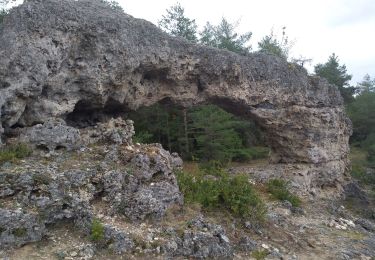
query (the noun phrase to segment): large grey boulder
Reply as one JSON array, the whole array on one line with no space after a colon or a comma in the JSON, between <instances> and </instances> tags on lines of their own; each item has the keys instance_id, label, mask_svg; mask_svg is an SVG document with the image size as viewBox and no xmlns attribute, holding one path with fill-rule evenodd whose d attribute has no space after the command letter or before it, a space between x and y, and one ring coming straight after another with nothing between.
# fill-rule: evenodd
<instances>
[{"instance_id":1,"label":"large grey boulder","mask_svg":"<svg viewBox=\"0 0 375 260\"><path fill-rule=\"evenodd\" d=\"M229 239L226 235L225 230L219 225L213 224L209 222L201 216L192 219L188 229L185 229L181 237L178 236L173 230L171 234L172 238L162 247L166 255L191 257L201 259L205 258L214 259L233 259L233 249Z\"/></svg>"},{"instance_id":2,"label":"large grey boulder","mask_svg":"<svg viewBox=\"0 0 375 260\"><path fill-rule=\"evenodd\" d=\"M38 241L42 238L46 231L45 225L39 220L38 216L31 214L22 212L21 210L9 210L0 208L0 249L2 249L14 246L21 246L27 243Z\"/></svg>"},{"instance_id":3,"label":"large grey boulder","mask_svg":"<svg viewBox=\"0 0 375 260\"><path fill-rule=\"evenodd\" d=\"M13 9L5 19L0 31L0 131L8 131L13 125L30 126L53 117L63 118L74 123L78 121L92 125L106 115L150 105L160 101L173 102L186 107L205 102L211 102L245 118L255 119L265 130L272 150L272 162L303 165L307 177L302 180L307 187L322 186L338 186L343 182L348 167L348 140L351 133L351 124L345 113L342 97L336 87L317 77L309 76L305 69L279 58L258 53L243 56L227 51L196 45L179 38L170 37L151 23L109 8L99 0L33 0Z\"/></svg>"},{"instance_id":4,"label":"large grey boulder","mask_svg":"<svg viewBox=\"0 0 375 260\"><path fill-rule=\"evenodd\" d=\"M42 124L38 124L34 126L25 129L20 137L20 141L32 144L35 148L45 149L49 151L53 151L57 149L64 148L67 150L73 150L78 148L81 143L81 139L79 130L75 128L66 125L65 120L52 118Z\"/></svg>"}]
</instances>

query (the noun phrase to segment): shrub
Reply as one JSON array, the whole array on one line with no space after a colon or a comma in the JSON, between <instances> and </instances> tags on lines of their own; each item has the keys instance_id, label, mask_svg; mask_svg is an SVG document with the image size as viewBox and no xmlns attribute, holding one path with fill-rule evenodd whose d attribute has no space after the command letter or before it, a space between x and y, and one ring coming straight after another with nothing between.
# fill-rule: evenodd
<instances>
[{"instance_id":1,"label":"shrub","mask_svg":"<svg viewBox=\"0 0 375 260\"><path fill-rule=\"evenodd\" d=\"M251 256L257 260L262 260L266 259L266 258L269 254L270 253L266 250L255 250L257 251L253 251L251 255Z\"/></svg>"},{"instance_id":2,"label":"shrub","mask_svg":"<svg viewBox=\"0 0 375 260\"><path fill-rule=\"evenodd\" d=\"M136 143L151 143L153 135L147 131L138 131L140 132L136 132L136 133L133 137L133 142Z\"/></svg>"},{"instance_id":3,"label":"shrub","mask_svg":"<svg viewBox=\"0 0 375 260\"><path fill-rule=\"evenodd\" d=\"M351 148L351 152L350 156L352 163L352 169L351 173L352 177L359 181L360 183L370 185L375 185L375 174L366 171L366 168L370 167L374 165L375 165L375 158L373 158L373 156L375 157L375 146L374 149L374 155L372 152L372 147L371 145L369 149L367 152L363 149L361 149L354 147Z\"/></svg>"},{"instance_id":4,"label":"shrub","mask_svg":"<svg viewBox=\"0 0 375 260\"><path fill-rule=\"evenodd\" d=\"M193 175L183 172L179 172L177 176L180 189L184 195L186 203L198 203L207 209L225 209L237 216L251 219L259 222L263 221L266 211L264 204L256 193L253 187L249 182L247 176L243 175L229 176L229 174L223 170L219 170L218 177L208 176L202 170L200 173Z\"/></svg>"},{"instance_id":5,"label":"shrub","mask_svg":"<svg viewBox=\"0 0 375 260\"><path fill-rule=\"evenodd\" d=\"M268 158L269 153L270 149L267 147L257 146L253 146L255 147L246 148L237 150L237 151L234 157L233 156L233 161L242 162L248 161L251 160Z\"/></svg>"},{"instance_id":6,"label":"shrub","mask_svg":"<svg viewBox=\"0 0 375 260\"><path fill-rule=\"evenodd\" d=\"M269 193L271 193L274 198L282 201L286 200L290 202L294 207L296 207L300 206L301 202L301 201L298 196L297 196L293 194L288 190L287 183L286 181L279 179L272 179L268 181L267 185L267 189Z\"/></svg>"},{"instance_id":7,"label":"shrub","mask_svg":"<svg viewBox=\"0 0 375 260\"><path fill-rule=\"evenodd\" d=\"M370 146L369 146L368 150L368 154L367 158L369 167L375 168L375 144L374 144Z\"/></svg>"},{"instance_id":8,"label":"shrub","mask_svg":"<svg viewBox=\"0 0 375 260\"><path fill-rule=\"evenodd\" d=\"M25 144L17 144L15 145L7 146L3 148L0 149L0 163L2 163L10 161L15 161L15 160L24 158L29 156L32 154L32 150Z\"/></svg>"},{"instance_id":9,"label":"shrub","mask_svg":"<svg viewBox=\"0 0 375 260\"><path fill-rule=\"evenodd\" d=\"M220 176L224 173L225 174L223 167L225 167L225 165L228 165L224 162L215 160L210 160L212 161L203 162L199 164L199 169L201 172L203 174L216 176Z\"/></svg>"},{"instance_id":10,"label":"shrub","mask_svg":"<svg viewBox=\"0 0 375 260\"><path fill-rule=\"evenodd\" d=\"M101 241L104 239L104 225L98 219L94 219L92 223L91 230L91 239L96 242Z\"/></svg>"}]
</instances>

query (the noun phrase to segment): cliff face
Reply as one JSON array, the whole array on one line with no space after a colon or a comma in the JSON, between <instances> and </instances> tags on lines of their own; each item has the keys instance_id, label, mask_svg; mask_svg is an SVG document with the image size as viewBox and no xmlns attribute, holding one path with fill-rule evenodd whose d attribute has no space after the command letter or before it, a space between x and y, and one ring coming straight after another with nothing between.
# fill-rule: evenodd
<instances>
[{"instance_id":1,"label":"cliff face","mask_svg":"<svg viewBox=\"0 0 375 260\"><path fill-rule=\"evenodd\" d=\"M345 114L342 99L337 89L322 79L309 76L303 68L280 59L262 54L254 54L244 57L230 52L192 44L180 39L169 36L150 23L113 10L96 1L47 0L43 1L33 0L11 11L0 30L0 131L5 133L14 126L25 127L44 122L50 118L61 118L68 121L72 118L84 117L95 111L115 112L150 105L159 101L175 103L184 106L191 106L199 103L208 102L216 104L235 114L256 120L266 131L272 151L272 162L277 163L286 163L304 168L299 173L308 185L334 185L342 181L348 162L348 140L351 133L350 122Z\"/></svg>"}]
</instances>

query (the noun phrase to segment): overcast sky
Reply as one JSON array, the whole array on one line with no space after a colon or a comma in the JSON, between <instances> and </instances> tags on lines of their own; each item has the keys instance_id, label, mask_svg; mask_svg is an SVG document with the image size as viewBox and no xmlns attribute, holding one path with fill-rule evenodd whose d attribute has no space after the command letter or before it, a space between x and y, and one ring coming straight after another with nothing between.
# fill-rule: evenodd
<instances>
[{"instance_id":1,"label":"overcast sky","mask_svg":"<svg viewBox=\"0 0 375 260\"><path fill-rule=\"evenodd\" d=\"M254 50L257 46L257 42L265 35L270 33L271 29L281 34L282 27L286 26L286 32L290 39L295 41L291 56L297 58L301 55L313 59L312 65L326 62L330 54L334 52L339 56L340 64L345 64L349 73L353 75L352 85L361 80L366 73L375 78L375 0L282 0L232 0L228 1L200 0L180 0L181 5L185 8L186 15L191 19L195 19L199 26L203 27L207 20L216 25L223 16L233 22L240 19L239 32L251 31L253 35L251 42ZM138 18L143 18L156 24L169 7L177 2L173 0L118 0L126 12ZM308 69L312 71L312 66Z\"/></svg>"}]
</instances>

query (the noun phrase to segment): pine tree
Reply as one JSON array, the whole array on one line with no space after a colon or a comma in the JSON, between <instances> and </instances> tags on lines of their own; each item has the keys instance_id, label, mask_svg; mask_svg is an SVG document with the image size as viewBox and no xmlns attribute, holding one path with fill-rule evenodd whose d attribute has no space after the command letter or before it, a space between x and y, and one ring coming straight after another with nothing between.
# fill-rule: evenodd
<instances>
[{"instance_id":1,"label":"pine tree","mask_svg":"<svg viewBox=\"0 0 375 260\"><path fill-rule=\"evenodd\" d=\"M369 74L366 74L363 79L362 81L357 84L357 88L356 89L357 93L374 92L375 92L375 78L373 79L372 80Z\"/></svg>"},{"instance_id":2,"label":"pine tree","mask_svg":"<svg viewBox=\"0 0 375 260\"><path fill-rule=\"evenodd\" d=\"M233 24L229 23L228 20L223 17L219 25L215 26L207 22L203 30L200 34L200 42L205 45L227 50L235 52L244 55L249 53L252 47L248 43L253 33L249 32L243 34L239 34L235 31L238 26L238 22Z\"/></svg>"},{"instance_id":3,"label":"pine tree","mask_svg":"<svg viewBox=\"0 0 375 260\"><path fill-rule=\"evenodd\" d=\"M285 32L286 28L287 27L283 27L282 36L280 40L274 35L273 31L268 35L264 37L263 38L259 43L258 41L259 52L266 53L268 54L277 56L282 58L286 60L288 59L290 49L291 49L292 45L289 41L288 37Z\"/></svg>"},{"instance_id":4,"label":"pine tree","mask_svg":"<svg viewBox=\"0 0 375 260\"><path fill-rule=\"evenodd\" d=\"M171 35L176 36L182 37L192 42L197 42L197 37L196 35L197 31L197 27L196 23L194 19L190 19L185 16L185 11L183 7L178 3L166 10L167 14L162 16L162 19L158 23L160 28L161 28L165 31Z\"/></svg>"},{"instance_id":5,"label":"pine tree","mask_svg":"<svg viewBox=\"0 0 375 260\"><path fill-rule=\"evenodd\" d=\"M191 111L190 115L191 119L189 130L190 135L194 137L195 147L194 152L195 156L201 160L210 161L210 160L229 161L234 157L236 150L242 148L242 141L238 134L234 129L236 122L232 115L213 105L207 105Z\"/></svg>"},{"instance_id":6,"label":"pine tree","mask_svg":"<svg viewBox=\"0 0 375 260\"><path fill-rule=\"evenodd\" d=\"M349 103L354 100L353 95L355 91L355 88L349 85L349 81L352 79L352 75L347 74L347 70L345 65L340 65L338 57L333 53L329 58L327 62L323 64L316 65L314 69L316 74L317 75L326 79L331 84L336 85L339 89L341 94L344 99L345 103Z\"/></svg>"}]
</instances>

